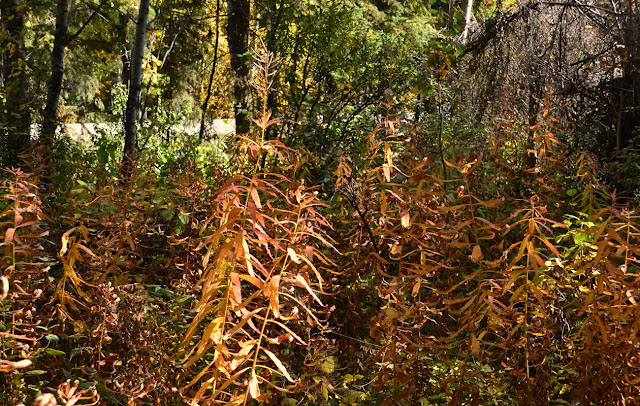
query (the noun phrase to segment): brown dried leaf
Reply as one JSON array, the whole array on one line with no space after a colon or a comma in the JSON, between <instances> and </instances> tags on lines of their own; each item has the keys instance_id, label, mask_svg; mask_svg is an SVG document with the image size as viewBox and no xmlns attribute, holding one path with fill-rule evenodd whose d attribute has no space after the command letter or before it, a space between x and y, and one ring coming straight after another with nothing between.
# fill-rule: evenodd
<instances>
[{"instance_id":1,"label":"brown dried leaf","mask_svg":"<svg viewBox=\"0 0 640 406\"><path fill-rule=\"evenodd\" d=\"M472 332L471 337L471 351L472 355L477 357L478 356L480 355L480 343L476 336Z\"/></svg>"},{"instance_id":2,"label":"brown dried leaf","mask_svg":"<svg viewBox=\"0 0 640 406\"><path fill-rule=\"evenodd\" d=\"M410 226L410 215L408 211L404 211L402 214L401 219L401 223L404 228L409 228Z\"/></svg>"},{"instance_id":3,"label":"brown dried leaf","mask_svg":"<svg viewBox=\"0 0 640 406\"><path fill-rule=\"evenodd\" d=\"M232 285L233 295L234 300L239 304L242 303L241 282L239 276L237 272L231 272L229 278Z\"/></svg>"},{"instance_id":4,"label":"brown dried leaf","mask_svg":"<svg viewBox=\"0 0 640 406\"><path fill-rule=\"evenodd\" d=\"M483 254L480 246L479 245L475 245L473 249L472 253L470 257L471 261L475 263L479 262L483 257Z\"/></svg>"},{"instance_id":5,"label":"brown dried leaf","mask_svg":"<svg viewBox=\"0 0 640 406\"><path fill-rule=\"evenodd\" d=\"M251 376L248 385L249 394L252 399L256 399L260 396L259 383L257 377L254 370L252 368L251 372Z\"/></svg>"},{"instance_id":6,"label":"brown dried leaf","mask_svg":"<svg viewBox=\"0 0 640 406\"><path fill-rule=\"evenodd\" d=\"M0 278L0 301L4 300L6 298L9 291L9 281L7 277L3 276L1 277Z\"/></svg>"},{"instance_id":7,"label":"brown dried leaf","mask_svg":"<svg viewBox=\"0 0 640 406\"><path fill-rule=\"evenodd\" d=\"M8 228L6 231L5 238L5 242L4 240L5 245L8 245L12 243L14 239L15 229L16 228Z\"/></svg>"},{"instance_id":8,"label":"brown dried leaf","mask_svg":"<svg viewBox=\"0 0 640 406\"><path fill-rule=\"evenodd\" d=\"M251 188L250 194L253 201L258 209L260 209L263 207L262 206L259 195L257 189L253 188Z\"/></svg>"},{"instance_id":9,"label":"brown dried leaf","mask_svg":"<svg viewBox=\"0 0 640 406\"><path fill-rule=\"evenodd\" d=\"M265 290L270 300L270 305L275 317L280 319L280 314L279 309L280 311L279 300L279 295L280 275L276 275L272 277Z\"/></svg>"}]
</instances>

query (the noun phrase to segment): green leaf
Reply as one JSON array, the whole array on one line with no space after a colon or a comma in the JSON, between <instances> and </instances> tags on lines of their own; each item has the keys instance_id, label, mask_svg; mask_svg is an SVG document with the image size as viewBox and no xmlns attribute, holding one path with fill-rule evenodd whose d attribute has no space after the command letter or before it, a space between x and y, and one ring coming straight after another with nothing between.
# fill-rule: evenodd
<instances>
[{"instance_id":1,"label":"green leaf","mask_svg":"<svg viewBox=\"0 0 640 406\"><path fill-rule=\"evenodd\" d=\"M333 373L335 368L335 363L334 358L330 356L323 360L323 361L320 366L321 369L324 373L329 374Z\"/></svg>"},{"instance_id":2,"label":"green leaf","mask_svg":"<svg viewBox=\"0 0 640 406\"><path fill-rule=\"evenodd\" d=\"M577 233L574 234L574 242L577 244L584 242L589 240L590 235L586 233L575 232Z\"/></svg>"},{"instance_id":3,"label":"green leaf","mask_svg":"<svg viewBox=\"0 0 640 406\"><path fill-rule=\"evenodd\" d=\"M545 275L539 275L533 278L533 282L538 285L545 279Z\"/></svg>"},{"instance_id":4,"label":"green leaf","mask_svg":"<svg viewBox=\"0 0 640 406\"><path fill-rule=\"evenodd\" d=\"M189 216L182 213L180 213L178 217L178 224L181 226L187 225L189 222Z\"/></svg>"},{"instance_id":5,"label":"green leaf","mask_svg":"<svg viewBox=\"0 0 640 406\"><path fill-rule=\"evenodd\" d=\"M47 341L56 343L59 342L59 337L57 335L53 334L48 334L45 338Z\"/></svg>"},{"instance_id":6,"label":"green leaf","mask_svg":"<svg viewBox=\"0 0 640 406\"><path fill-rule=\"evenodd\" d=\"M65 352L59 350L51 349L53 348L48 348L44 351L48 354L54 356L66 355Z\"/></svg>"},{"instance_id":7,"label":"green leaf","mask_svg":"<svg viewBox=\"0 0 640 406\"><path fill-rule=\"evenodd\" d=\"M32 376L43 375L47 373L47 371L41 370L33 370L25 372L25 375L30 376Z\"/></svg>"},{"instance_id":8,"label":"green leaf","mask_svg":"<svg viewBox=\"0 0 640 406\"><path fill-rule=\"evenodd\" d=\"M575 189L570 189L566 191L566 194L570 197L572 197L576 195L577 194L577 190Z\"/></svg>"},{"instance_id":9,"label":"green leaf","mask_svg":"<svg viewBox=\"0 0 640 406\"><path fill-rule=\"evenodd\" d=\"M194 297L193 295L185 295L178 297L176 300L177 303L181 304L186 302Z\"/></svg>"}]
</instances>

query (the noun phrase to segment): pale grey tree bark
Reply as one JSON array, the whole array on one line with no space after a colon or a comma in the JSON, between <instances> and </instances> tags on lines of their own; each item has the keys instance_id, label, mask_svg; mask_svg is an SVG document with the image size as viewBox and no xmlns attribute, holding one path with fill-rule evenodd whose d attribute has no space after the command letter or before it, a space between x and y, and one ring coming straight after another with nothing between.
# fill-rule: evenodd
<instances>
[{"instance_id":1,"label":"pale grey tree bark","mask_svg":"<svg viewBox=\"0 0 640 406\"><path fill-rule=\"evenodd\" d=\"M465 21L461 38L461 44L466 45L468 41L468 35L472 17L473 5L473 0L467 0L466 2L465 13Z\"/></svg>"},{"instance_id":2,"label":"pale grey tree bark","mask_svg":"<svg viewBox=\"0 0 640 406\"><path fill-rule=\"evenodd\" d=\"M146 35L151 0L141 0L140 3L133 49L132 53L128 96L125 114L125 140L123 161L125 164L125 174L130 168L130 164L135 152L137 141L137 130L136 126L139 106L142 82L142 67L145 47Z\"/></svg>"}]
</instances>

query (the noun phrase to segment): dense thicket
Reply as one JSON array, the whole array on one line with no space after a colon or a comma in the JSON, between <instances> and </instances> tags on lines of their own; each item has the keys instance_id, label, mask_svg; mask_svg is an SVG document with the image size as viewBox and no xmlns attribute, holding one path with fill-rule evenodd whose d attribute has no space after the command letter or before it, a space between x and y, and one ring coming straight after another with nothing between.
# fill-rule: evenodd
<instances>
[{"instance_id":1,"label":"dense thicket","mask_svg":"<svg viewBox=\"0 0 640 406\"><path fill-rule=\"evenodd\" d=\"M0 405L66 405L632 405L640 401L639 285L640 247L638 140L640 8L633 1L490 1L182 0L7 0L0 2L2 22L0 228ZM81 138L59 124L78 122L97 129ZM214 118L237 124L235 134L223 133Z\"/></svg>"}]
</instances>

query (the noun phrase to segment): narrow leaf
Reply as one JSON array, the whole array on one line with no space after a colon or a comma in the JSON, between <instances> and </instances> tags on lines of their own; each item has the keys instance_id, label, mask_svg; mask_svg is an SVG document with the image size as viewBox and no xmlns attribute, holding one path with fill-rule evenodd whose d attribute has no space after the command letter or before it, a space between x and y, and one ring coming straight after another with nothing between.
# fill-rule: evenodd
<instances>
[{"instance_id":1,"label":"narrow leaf","mask_svg":"<svg viewBox=\"0 0 640 406\"><path fill-rule=\"evenodd\" d=\"M283 364L282 363L274 353L265 348L261 348L274 363L278 369L287 380L291 382L295 382L295 381L290 375Z\"/></svg>"}]
</instances>

